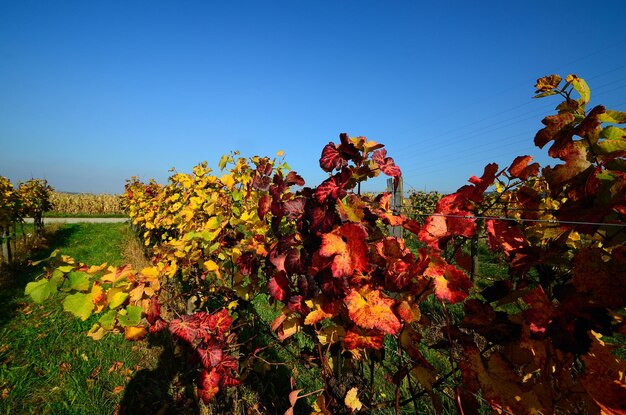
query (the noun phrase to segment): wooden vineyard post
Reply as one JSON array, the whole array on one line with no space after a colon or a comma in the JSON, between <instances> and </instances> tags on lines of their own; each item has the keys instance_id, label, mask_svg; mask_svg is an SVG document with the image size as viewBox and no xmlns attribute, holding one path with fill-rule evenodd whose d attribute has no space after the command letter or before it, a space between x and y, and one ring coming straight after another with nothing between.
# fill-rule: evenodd
<instances>
[{"instance_id":1,"label":"wooden vineyard post","mask_svg":"<svg viewBox=\"0 0 626 415\"><path fill-rule=\"evenodd\" d=\"M15 222L13 222L10 227L9 241L12 243L12 254L14 258L17 253L17 227Z\"/></svg>"},{"instance_id":2,"label":"wooden vineyard post","mask_svg":"<svg viewBox=\"0 0 626 415\"><path fill-rule=\"evenodd\" d=\"M10 242L10 236L9 227L1 228L1 252L2 262L9 264L12 262L12 254Z\"/></svg>"},{"instance_id":3,"label":"wooden vineyard post","mask_svg":"<svg viewBox=\"0 0 626 415\"><path fill-rule=\"evenodd\" d=\"M387 191L391 193L392 195L390 202L390 207L394 213L398 214L402 213L403 197L403 180L400 176L398 186L394 191L394 187L393 183L394 179L392 178L387 179ZM400 226L389 226L389 232L390 236L401 238L403 237L403 228Z\"/></svg>"}]
</instances>

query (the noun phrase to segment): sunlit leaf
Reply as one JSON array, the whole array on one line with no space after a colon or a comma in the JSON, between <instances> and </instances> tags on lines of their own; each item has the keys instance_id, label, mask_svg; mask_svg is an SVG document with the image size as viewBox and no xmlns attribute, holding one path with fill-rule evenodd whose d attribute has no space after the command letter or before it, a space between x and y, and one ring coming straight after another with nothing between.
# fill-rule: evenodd
<instances>
[{"instance_id":1,"label":"sunlit leaf","mask_svg":"<svg viewBox=\"0 0 626 415\"><path fill-rule=\"evenodd\" d=\"M328 326L322 329L317 332L317 338L321 345L326 345L330 343L335 343L345 336L345 329L341 326L333 325Z\"/></svg>"},{"instance_id":2,"label":"sunlit leaf","mask_svg":"<svg viewBox=\"0 0 626 415\"><path fill-rule=\"evenodd\" d=\"M559 75L555 74L551 74L553 75L546 76L538 79L535 85L536 93L549 91L553 89L557 88L562 79Z\"/></svg>"},{"instance_id":3,"label":"sunlit leaf","mask_svg":"<svg viewBox=\"0 0 626 415\"><path fill-rule=\"evenodd\" d=\"M315 324L327 318L331 318L335 316L339 312L339 308L336 303L328 302L324 301L324 297L317 297L312 300L308 300L306 303L311 310L307 315L304 321L305 325Z\"/></svg>"},{"instance_id":4,"label":"sunlit leaf","mask_svg":"<svg viewBox=\"0 0 626 415\"><path fill-rule=\"evenodd\" d=\"M140 323L143 310L143 307L129 305L118 313L117 318L121 326L125 327L130 326L136 326Z\"/></svg>"},{"instance_id":5,"label":"sunlit leaf","mask_svg":"<svg viewBox=\"0 0 626 415\"><path fill-rule=\"evenodd\" d=\"M170 331L174 336L187 342L191 344L196 338L198 333L198 325L192 322L190 316L182 316L182 319L173 319L170 323L169 327Z\"/></svg>"},{"instance_id":6,"label":"sunlit leaf","mask_svg":"<svg viewBox=\"0 0 626 415\"><path fill-rule=\"evenodd\" d=\"M347 164L347 161L342 157L334 143L331 142L323 148L322 155L319 161L321 168L325 171L330 172L336 169L338 170Z\"/></svg>"},{"instance_id":7,"label":"sunlit leaf","mask_svg":"<svg viewBox=\"0 0 626 415\"><path fill-rule=\"evenodd\" d=\"M37 281L28 283L25 288L25 294L31 297L35 303L41 303L55 293L57 289L56 285L50 281L46 279L42 279Z\"/></svg>"},{"instance_id":8,"label":"sunlit leaf","mask_svg":"<svg viewBox=\"0 0 626 415\"><path fill-rule=\"evenodd\" d=\"M103 328L100 324L96 323L94 323L94 324L90 329L87 334L87 336L92 338L92 339L96 341L100 340L106 335L108 331Z\"/></svg>"},{"instance_id":9,"label":"sunlit leaf","mask_svg":"<svg viewBox=\"0 0 626 415\"><path fill-rule=\"evenodd\" d=\"M469 290L473 285L466 273L452 265L433 261L428 267L424 274L433 278L435 287L435 293L438 299L446 301L450 303L456 303L462 301L467 297Z\"/></svg>"},{"instance_id":10,"label":"sunlit leaf","mask_svg":"<svg viewBox=\"0 0 626 415\"><path fill-rule=\"evenodd\" d=\"M70 312L83 321L90 317L94 308L94 304L92 301L92 297L90 294L80 293L76 293L67 296L63 302L63 310Z\"/></svg>"},{"instance_id":11,"label":"sunlit leaf","mask_svg":"<svg viewBox=\"0 0 626 415\"><path fill-rule=\"evenodd\" d=\"M71 272L66 276L68 277L67 282L67 288L71 290L78 291L87 291L90 287L91 282L90 277L88 274L81 272Z\"/></svg>"},{"instance_id":12,"label":"sunlit leaf","mask_svg":"<svg viewBox=\"0 0 626 415\"><path fill-rule=\"evenodd\" d=\"M105 313L99 318L98 323L106 330L112 330L117 320L117 311L115 310L110 310Z\"/></svg>"},{"instance_id":13,"label":"sunlit leaf","mask_svg":"<svg viewBox=\"0 0 626 415\"><path fill-rule=\"evenodd\" d=\"M577 76L572 74L566 77L566 82L570 83L573 87L580 95L581 104L585 104L589 102L590 98L590 90L586 82L582 78L578 78Z\"/></svg>"},{"instance_id":14,"label":"sunlit leaf","mask_svg":"<svg viewBox=\"0 0 626 415\"><path fill-rule=\"evenodd\" d=\"M378 350L383 347L384 333L377 330L372 330L366 331L359 329L349 330L345 333L344 343L347 349L373 349Z\"/></svg>"},{"instance_id":15,"label":"sunlit leaf","mask_svg":"<svg viewBox=\"0 0 626 415\"><path fill-rule=\"evenodd\" d=\"M401 172L400 168L396 165L394 161L391 157L387 157L386 154L387 154L386 149L381 149L374 151L372 159L378 166L378 167L385 175L393 177L397 177L401 176Z\"/></svg>"},{"instance_id":16,"label":"sunlit leaf","mask_svg":"<svg viewBox=\"0 0 626 415\"><path fill-rule=\"evenodd\" d=\"M358 272L366 270L368 265L367 254L367 246L365 242L367 234L364 228L357 224L347 223L334 232L322 235L322 244L319 251L320 255L333 258L332 267L333 275L337 277L352 275L354 272Z\"/></svg>"},{"instance_id":17,"label":"sunlit leaf","mask_svg":"<svg viewBox=\"0 0 626 415\"><path fill-rule=\"evenodd\" d=\"M129 292L120 291L116 291L113 289L108 291L108 296L109 308L114 309L118 307L124 303L129 296Z\"/></svg>"},{"instance_id":18,"label":"sunlit leaf","mask_svg":"<svg viewBox=\"0 0 626 415\"><path fill-rule=\"evenodd\" d=\"M235 184L235 181L232 175L228 174L224 174L226 175L222 175L220 179L220 182L230 190L232 189Z\"/></svg>"},{"instance_id":19,"label":"sunlit leaf","mask_svg":"<svg viewBox=\"0 0 626 415\"><path fill-rule=\"evenodd\" d=\"M124 331L126 340L132 341L136 341L142 339L147 335L147 331L144 327L132 326L127 326Z\"/></svg>"},{"instance_id":20,"label":"sunlit leaf","mask_svg":"<svg viewBox=\"0 0 626 415\"><path fill-rule=\"evenodd\" d=\"M392 310L395 303L393 299L384 297L379 290L366 291L362 294L353 289L345 298L345 303L348 309L349 315L354 322L361 327L369 329L377 329L389 334L396 334L402 325Z\"/></svg>"},{"instance_id":21,"label":"sunlit leaf","mask_svg":"<svg viewBox=\"0 0 626 415\"><path fill-rule=\"evenodd\" d=\"M626 123L626 112L623 112L611 110L607 110L605 113L600 115L599 118L601 122L606 122L618 124Z\"/></svg>"},{"instance_id":22,"label":"sunlit leaf","mask_svg":"<svg viewBox=\"0 0 626 415\"><path fill-rule=\"evenodd\" d=\"M64 266L59 266L57 269L60 271L64 273L68 273L72 271L75 267L72 265L66 265Z\"/></svg>"},{"instance_id":23,"label":"sunlit leaf","mask_svg":"<svg viewBox=\"0 0 626 415\"><path fill-rule=\"evenodd\" d=\"M532 161L532 156L517 156L509 168L509 171L512 177L518 178L522 180L526 180L530 177L536 176L539 172L539 163L528 164Z\"/></svg>"},{"instance_id":24,"label":"sunlit leaf","mask_svg":"<svg viewBox=\"0 0 626 415\"><path fill-rule=\"evenodd\" d=\"M344 400L345 405L353 411L357 411L361 410L363 405L362 404L358 398L358 391L356 387L352 387L347 393Z\"/></svg>"}]
</instances>

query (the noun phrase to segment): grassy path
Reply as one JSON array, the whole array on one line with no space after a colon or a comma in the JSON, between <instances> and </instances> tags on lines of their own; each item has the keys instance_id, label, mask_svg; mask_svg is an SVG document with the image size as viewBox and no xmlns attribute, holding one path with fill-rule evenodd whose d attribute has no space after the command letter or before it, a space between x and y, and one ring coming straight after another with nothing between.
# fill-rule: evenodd
<instances>
[{"instance_id":1,"label":"grassy path","mask_svg":"<svg viewBox=\"0 0 626 415\"><path fill-rule=\"evenodd\" d=\"M19 267L11 271L12 280L3 279L0 289L0 414L111 414L117 412L119 404L124 395L124 389L140 368L152 364L144 347L125 341L123 336L109 335L97 343L84 335L94 322L90 319L83 322L64 312L58 299L51 299L40 305L32 304L23 294L25 285L39 275L42 269L33 267ZM54 231L48 231L49 246L36 254L33 259L43 258L56 248L84 263L121 265L124 261L123 255L124 245L132 236L126 224L83 224L58 225Z\"/></svg>"}]
</instances>

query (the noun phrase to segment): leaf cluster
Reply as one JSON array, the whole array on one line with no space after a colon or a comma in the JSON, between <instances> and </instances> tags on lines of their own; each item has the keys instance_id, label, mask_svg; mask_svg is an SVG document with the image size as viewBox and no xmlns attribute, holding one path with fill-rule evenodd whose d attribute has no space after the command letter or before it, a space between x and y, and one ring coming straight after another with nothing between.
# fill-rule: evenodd
<instances>
[{"instance_id":1,"label":"leaf cluster","mask_svg":"<svg viewBox=\"0 0 626 415\"><path fill-rule=\"evenodd\" d=\"M547 149L556 164L542 168L528 156L520 156L502 170L494 162L451 195L429 197L434 213L422 222L390 210L390 193L375 197L359 194L360 183L383 172L397 181L402 172L380 143L344 134L324 147L318 164L329 176L316 187L307 187L301 177L280 160L259 157L241 158L235 152L220 159L220 175L213 175L205 163L195 167L192 174L174 173L166 185L128 181L123 204L153 257L154 266L138 272L127 268L91 268L65 260L65 264L52 266L46 278L27 285L27 292L38 302L60 289L69 291L63 307L83 319L97 312L103 315L89 333L95 338L109 330L141 330L167 328L190 351L201 398L211 402L224 388L244 382L259 360L270 366L284 363L269 361L267 351L295 341L305 346L293 360L320 369L324 388L301 395L293 383L288 413L300 398L316 395L313 413L347 413L405 404L427 395L436 411L441 412L446 394L462 413L477 413L483 405L503 413L623 413L626 393L625 363L613 355L609 336L624 332L623 316L626 305L626 256L624 227L626 211L626 132L619 125L626 122L626 113L607 110L599 105L587 111L591 91L582 78L551 76L537 80L537 97L559 95L564 98L535 137L536 146ZM510 273L503 279L474 281L466 246L485 234L492 251L501 253ZM185 310L163 311L157 293L169 278L183 281ZM251 301L266 293L279 308L269 327L262 326ZM421 249L408 250L403 239L387 235L387 226L401 226L420 241ZM395 401L384 401L376 391L376 366L395 389ZM275 334L275 341L258 345L249 328Z\"/></svg>"}]
</instances>

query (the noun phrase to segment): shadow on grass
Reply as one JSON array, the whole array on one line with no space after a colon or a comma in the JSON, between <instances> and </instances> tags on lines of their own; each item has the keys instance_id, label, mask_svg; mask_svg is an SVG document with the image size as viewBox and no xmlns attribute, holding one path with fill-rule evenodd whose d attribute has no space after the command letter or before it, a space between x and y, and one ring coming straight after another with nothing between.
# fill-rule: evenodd
<instances>
[{"instance_id":1,"label":"shadow on grass","mask_svg":"<svg viewBox=\"0 0 626 415\"><path fill-rule=\"evenodd\" d=\"M176 348L168 330L148 337L148 346L162 348L158 363L153 370L145 369L136 372L126 387L116 415L146 415L151 414L166 415L187 414L192 415L207 414L238 414L242 413L255 414L283 414L287 408L288 398L291 388L289 379L294 375L288 367L280 364L263 373L253 371L249 372L243 384L232 388L222 388L215 400L204 406L195 395L193 377L196 365L185 347ZM270 347L263 356L269 361L282 362L285 357ZM296 405L295 415L310 413L303 400ZM254 344L250 342L249 346L255 349L265 343ZM250 354L252 350L242 350L242 354Z\"/></svg>"},{"instance_id":2,"label":"shadow on grass","mask_svg":"<svg viewBox=\"0 0 626 415\"><path fill-rule=\"evenodd\" d=\"M117 413L121 415L127 415L136 414L140 415L157 414L161 415L178 414L199 414L200 410L195 401L185 388L180 388L187 383L183 380L178 381L185 376L180 370L186 366L184 354L176 354L172 340L167 331L153 335L149 335L148 340L149 347L158 347L162 348L156 368L151 370L143 369L137 372L127 385Z\"/></svg>"},{"instance_id":3,"label":"shadow on grass","mask_svg":"<svg viewBox=\"0 0 626 415\"><path fill-rule=\"evenodd\" d=\"M64 247L68 240L77 230L76 226L67 225L62 227L56 227L44 230L44 236L37 243L33 251L26 256L26 260L16 262L10 265L4 266L0 272L0 328L4 327L9 322L10 322L23 306L21 302L24 296L24 290L26 285L42 273L43 267L43 263L33 267L27 264L29 260L35 261L46 258L56 249Z\"/></svg>"}]
</instances>

